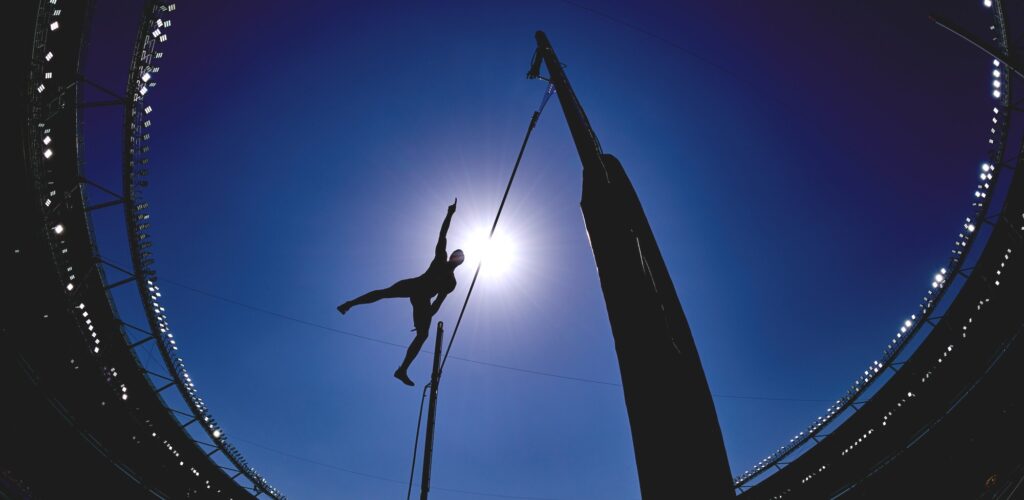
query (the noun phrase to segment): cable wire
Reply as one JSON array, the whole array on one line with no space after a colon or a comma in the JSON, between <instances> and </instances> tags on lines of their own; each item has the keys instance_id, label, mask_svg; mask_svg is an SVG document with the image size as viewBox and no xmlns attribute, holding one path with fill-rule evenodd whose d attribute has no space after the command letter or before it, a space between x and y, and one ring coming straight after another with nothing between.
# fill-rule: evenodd
<instances>
[{"instance_id":1,"label":"cable wire","mask_svg":"<svg viewBox=\"0 0 1024 500\"><path fill-rule=\"evenodd\" d=\"M164 283L237 306L314 328L380 344L406 349L406 345L387 341L356 333L327 326L261 307L246 303L204 290L161 276L160 281ZM619 383L566 375L483 361L452 355L452 359L483 366L539 376L612 387L622 387ZM833 400L823 399L793 398L721 394L713 394L713 398L748 400L829 403ZM432 354L432 351L424 349L423 352Z\"/></svg>"}]
</instances>

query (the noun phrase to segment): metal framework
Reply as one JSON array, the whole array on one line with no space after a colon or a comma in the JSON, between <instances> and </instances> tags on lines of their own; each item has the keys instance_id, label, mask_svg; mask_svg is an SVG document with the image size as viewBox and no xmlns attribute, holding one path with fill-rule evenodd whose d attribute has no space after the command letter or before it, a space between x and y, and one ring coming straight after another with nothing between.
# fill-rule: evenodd
<instances>
[{"instance_id":1,"label":"metal framework","mask_svg":"<svg viewBox=\"0 0 1024 500\"><path fill-rule=\"evenodd\" d=\"M133 274L144 307L151 334L157 341L158 349L170 376L170 383L176 387L191 411L190 422L198 421L211 441L213 450L209 455L220 452L232 463L237 471L251 482L256 494L265 494L277 500L285 497L251 466L230 442L198 393L185 365L168 321L165 309L160 303L161 294L155 269L148 230L150 226L149 204L144 197L149 166L148 157L152 106L147 103L147 93L156 86L155 76L159 71L158 60L164 56L159 46L168 39L168 32L173 22L168 18L176 8L174 3L154 1L146 11L140 25L135 44L128 81L123 134L123 175L124 211L132 262Z\"/></svg>"},{"instance_id":2,"label":"metal framework","mask_svg":"<svg viewBox=\"0 0 1024 500\"><path fill-rule=\"evenodd\" d=\"M77 435L137 491L172 499L179 491L198 496L206 491L283 498L229 443L190 379L163 307L150 247L148 203L145 199L150 106L146 102L161 54L157 49L167 36L173 4L156 2L146 11L135 43L127 99L80 76L77 56L84 42L87 8L83 2L39 1L26 89L29 101L24 132L26 161L41 226L36 229L55 274L39 281L60 287L39 321L62 339L50 366L42 359L20 354L18 364ZM734 481L746 496L764 498L806 496L845 460L851 463L888 432L910 437L910 443L885 450L880 461L856 465L867 472L860 476L842 478L841 494L879 476L917 441L928 437L964 399L972 396L1017 342L1017 330L999 335L975 335L994 325L992 318L1012 318L1022 292L1015 257L1024 252L1024 178L1016 174L999 211L991 213L1001 171L1020 169L1024 141L1010 166L1008 137L1011 116L1022 109L1011 97L1011 72L998 73L1000 61L1012 61L1003 2L992 0L996 54L991 157L982 169L972 208L946 266L937 274L928 293L882 354L841 398L803 432ZM80 162L79 108L103 105L125 105L123 194L101 187L82 177ZM131 278L110 282L103 267L117 267L99 260L90 220L90 211L124 203L132 257ZM952 395L953 405L942 408L922 426L900 429L900 419L919 405L935 405L928 395L947 397L934 382L954 371L969 383ZM150 325L146 328L125 324L117 315L109 290L136 281ZM136 355L136 348L153 341L168 370L167 376L146 370ZM190 409L185 413L167 405L160 393L175 386ZM81 86L92 85L113 97L108 101L81 103ZM84 187L89 183L115 199L88 205ZM952 303L942 312L937 311L954 279L964 280ZM928 334L909 359L898 358L922 329ZM186 428L199 422L211 442L192 440ZM869 398L865 394L887 369L896 374ZM221 452L235 467L220 467L210 457ZM986 242L977 241L983 224L993 228ZM981 255L971 267L968 257L977 242ZM749 483L772 469L779 471L753 487ZM827 427L845 414L849 418L826 434ZM74 394L78 387L99 388L96 393ZM147 335L132 342L128 328ZM243 476L252 486L236 482Z\"/></svg>"},{"instance_id":3,"label":"metal framework","mask_svg":"<svg viewBox=\"0 0 1024 500\"><path fill-rule=\"evenodd\" d=\"M741 490L761 474L782 470L795 459L786 460L800 451L806 452L806 445L813 440L811 447L837 433L845 422L828 434L823 432L834 422L844 416L849 417L851 407L855 413L875 396L864 396L870 387L889 370L897 375L908 365L909 359L900 360L901 353L922 330L929 331L925 338L930 338L950 313L951 306L940 312L939 307L947 291L951 289L955 278L963 278L965 284L970 281L978 266L967 266L970 251L978 240L983 225L992 224L1002 216L1013 201L1009 195L1003 200L1004 204L994 216L990 214L1001 172L1015 168L1007 164L1011 118L1018 109L1011 97L1012 71L1001 61L1010 59L1009 39L1003 1L993 0L988 4L993 16L991 28L996 46L1003 56L994 60L993 85L993 96L996 100L989 140L990 148L988 161L982 165L979 182L975 189L971 210L954 243L952 254L947 263L934 277L930 288L913 314L900 326L899 330L885 348L879 360L873 361L844 394L810 425L753 467L734 478L735 487ZM992 244L991 236L983 251ZM1019 161L1022 151L1015 156ZM918 356L921 348L911 358Z\"/></svg>"},{"instance_id":4,"label":"metal framework","mask_svg":"<svg viewBox=\"0 0 1024 500\"><path fill-rule=\"evenodd\" d=\"M12 233L19 246L30 246L38 238L46 252L26 255L36 267L10 275L36 285L26 304L44 312L5 315L5 338L9 331L24 334L10 336L18 366L49 404L61 420L87 444L85 452L68 444L68 454L74 447L83 461L98 452L110 466L88 462L74 468L107 477L106 492L134 498L146 493L161 499L216 495L232 498L266 495L275 499L285 498L256 472L227 440L190 380L158 300L148 238L148 206L143 197L150 108L143 98L154 85L158 44L167 40L168 17L176 5L162 1L147 3L134 49L127 98L81 76L78 64L86 41L92 2L38 1L26 82L28 102L23 132L25 171L40 226L28 233ZM125 106L124 193L118 193L84 178L81 167L80 109L96 106ZM94 238L91 211L124 204L134 269L127 271L101 259ZM118 314L109 291L133 281L139 284L150 325L145 329L123 322ZM168 369L168 375L151 372L138 359L136 349L154 340ZM176 386L191 410L188 414L169 406L160 393ZM113 99L82 103L82 87L90 85ZM113 200L88 204L86 185L107 193ZM199 421L211 442L192 438L186 427ZM131 276L111 283L103 269L112 267ZM211 456L221 452L234 467L220 466ZM45 485L53 492L70 491L75 485ZM45 264L57 272L53 277L38 274ZM54 338L50 341L29 334L34 331L46 332ZM133 342L128 329L146 335ZM26 224L32 224L35 216L25 213ZM77 341L56 342L69 335ZM52 292L59 286L59 300Z\"/></svg>"}]
</instances>

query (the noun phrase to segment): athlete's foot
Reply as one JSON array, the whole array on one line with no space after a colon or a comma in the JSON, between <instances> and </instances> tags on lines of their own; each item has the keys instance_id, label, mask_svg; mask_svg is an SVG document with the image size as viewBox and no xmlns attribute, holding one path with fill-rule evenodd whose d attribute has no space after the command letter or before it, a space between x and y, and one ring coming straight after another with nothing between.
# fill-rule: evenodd
<instances>
[{"instance_id":1,"label":"athlete's foot","mask_svg":"<svg viewBox=\"0 0 1024 500\"><path fill-rule=\"evenodd\" d=\"M406 385L411 386L415 385L413 381L408 377L407 373L403 370L399 369L394 372L394 377L396 378Z\"/></svg>"},{"instance_id":2,"label":"athlete's foot","mask_svg":"<svg viewBox=\"0 0 1024 500\"><path fill-rule=\"evenodd\" d=\"M345 302L337 307L337 310L343 315L345 315L352 306L349 302Z\"/></svg>"}]
</instances>

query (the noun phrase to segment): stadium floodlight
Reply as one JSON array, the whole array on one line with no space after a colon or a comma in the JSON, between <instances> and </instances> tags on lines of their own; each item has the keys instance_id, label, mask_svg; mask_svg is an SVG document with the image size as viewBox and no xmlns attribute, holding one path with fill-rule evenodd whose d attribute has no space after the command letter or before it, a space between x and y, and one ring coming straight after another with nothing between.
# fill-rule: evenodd
<instances>
[{"instance_id":1,"label":"stadium floodlight","mask_svg":"<svg viewBox=\"0 0 1024 500\"><path fill-rule=\"evenodd\" d=\"M51 72L47 72L45 73L44 74L44 79L52 79L53 75L53 73Z\"/></svg>"},{"instance_id":2,"label":"stadium floodlight","mask_svg":"<svg viewBox=\"0 0 1024 500\"><path fill-rule=\"evenodd\" d=\"M162 33L160 29L158 28L152 32L152 36L155 38L159 37L161 34Z\"/></svg>"},{"instance_id":3,"label":"stadium floodlight","mask_svg":"<svg viewBox=\"0 0 1024 500\"><path fill-rule=\"evenodd\" d=\"M992 5L992 0L984 0L983 3L983 4L985 7L990 8Z\"/></svg>"},{"instance_id":4,"label":"stadium floodlight","mask_svg":"<svg viewBox=\"0 0 1024 500\"><path fill-rule=\"evenodd\" d=\"M147 72L143 74L141 78L143 82L148 82L151 78L151 74Z\"/></svg>"},{"instance_id":5,"label":"stadium floodlight","mask_svg":"<svg viewBox=\"0 0 1024 500\"><path fill-rule=\"evenodd\" d=\"M168 35L164 34L160 36L159 39L160 42L166 42L168 37L166 36Z\"/></svg>"},{"instance_id":6,"label":"stadium floodlight","mask_svg":"<svg viewBox=\"0 0 1024 500\"><path fill-rule=\"evenodd\" d=\"M59 28L59 24L57 21L53 21L50 25L50 27L51 31L55 31Z\"/></svg>"},{"instance_id":7,"label":"stadium floodlight","mask_svg":"<svg viewBox=\"0 0 1024 500\"><path fill-rule=\"evenodd\" d=\"M47 136L44 137L43 141L42 141L44 145L49 145L52 141L51 137L47 135Z\"/></svg>"},{"instance_id":8,"label":"stadium floodlight","mask_svg":"<svg viewBox=\"0 0 1024 500\"><path fill-rule=\"evenodd\" d=\"M46 88L44 84L40 84L37 88L38 93L42 93L45 89Z\"/></svg>"},{"instance_id":9,"label":"stadium floodlight","mask_svg":"<svg viewBox=\"0 0 1024 500\"><path fill-rule=\"evenodd\" d=\"M1001 87L1001 83L997 78L995 81L994 79L992 84L994 88L999 88Z\"/></svg>"},{"instance_id":10,"label":"stadium floodlight","mask_svg":"<svg viewBox=\"0 0 1024 500\"><path fill-rule=\"evenodd\" d=\"M212 433L214 438L220 438L221 436L221 432L219 429L215 429Z\"/></svg>"},{"instance_id":11,"label":"stadium floodlight","mask_svg":"<svg viewBox=\"0 0 1024 500\"><path fill-rule=\"evenodd\" d=\"M1001 92L997 89L992 91L994 92L992 93L993 97L998 98L1002 97L1001 96Z\"/></svg>"},{"instance_id":12,"label":"stadium floodlight","mask_svg":"<svg viewBox=\"0 0 1024 500\"><path fill-rule=\"evenodd\" d=\"M47 53L44 58L47 62L48 61L52 60L53 56L54 56L52 52L53 51L51 51Z\"/></svg>"},{"instance_id":13,"label":"stadium floodlight","mask_svg":"<svg viewBox=\"0 0 1024 500\"><path fill-rule=\"evenodd\" d=\"M53 227L53 231L57 234L62 234L64 230L64 228L62 224L57 224L57 225Z\"/></svg>"},{"instance_id":14,"label":"stadium floodlight","mask_svg":"<svg viewBox=\"0 0 1024 500\"><path fill-rule=\"evenodd\" d=\"M45 158L49 159L53 154L52 150L48 148L49 149L44 150L43 155Z\"/></svg>"},{"instance_id":15,"label":"stadium floodlight","mask_svg":"<svg viewBox=\"0 0 1024 500\"><path fill-rule=\"evenodd\" d=\"M993 70L992 74L994 78L999 78L1001 75L1000 71L997 69L995 70Z\"/></svg>"}]
</instances>

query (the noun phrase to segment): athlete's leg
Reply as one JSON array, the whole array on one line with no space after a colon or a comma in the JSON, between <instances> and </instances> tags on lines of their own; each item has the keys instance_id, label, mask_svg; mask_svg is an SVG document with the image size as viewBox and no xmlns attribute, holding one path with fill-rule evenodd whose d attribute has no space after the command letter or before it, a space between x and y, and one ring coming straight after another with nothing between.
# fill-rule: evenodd
<instances>
[{"instance_id":1,"label":"athlete's leg","mask_svg":"<svg viewBox=\"0 0 1024 500\"><path fill-rule=\"evenodd\" d=\"M342 304L337 308L340 313L344 314L355 305L367 304L386 298L409 297L415 293L417 283L415 278L400 281L385 289L374 290L352 300Z\"/></svg>"},{"instance_id":2,"label":"athlete's leg","mask_svg":"<svg viewBox=\"0 0 1024 500\"><path fill-rule=\"evenodd\" d=\"M393 375L407 385L414 385L412 381L408 378L407 371L409 367L422 348L429 335L429 329L431 317L430 310L430 302L428 297L419 296L410 298L413 308L413 313L414 325L416 329L416 336L411 343L407 351L405 358L400 366Z\"/></svg>"}]
</instances>

